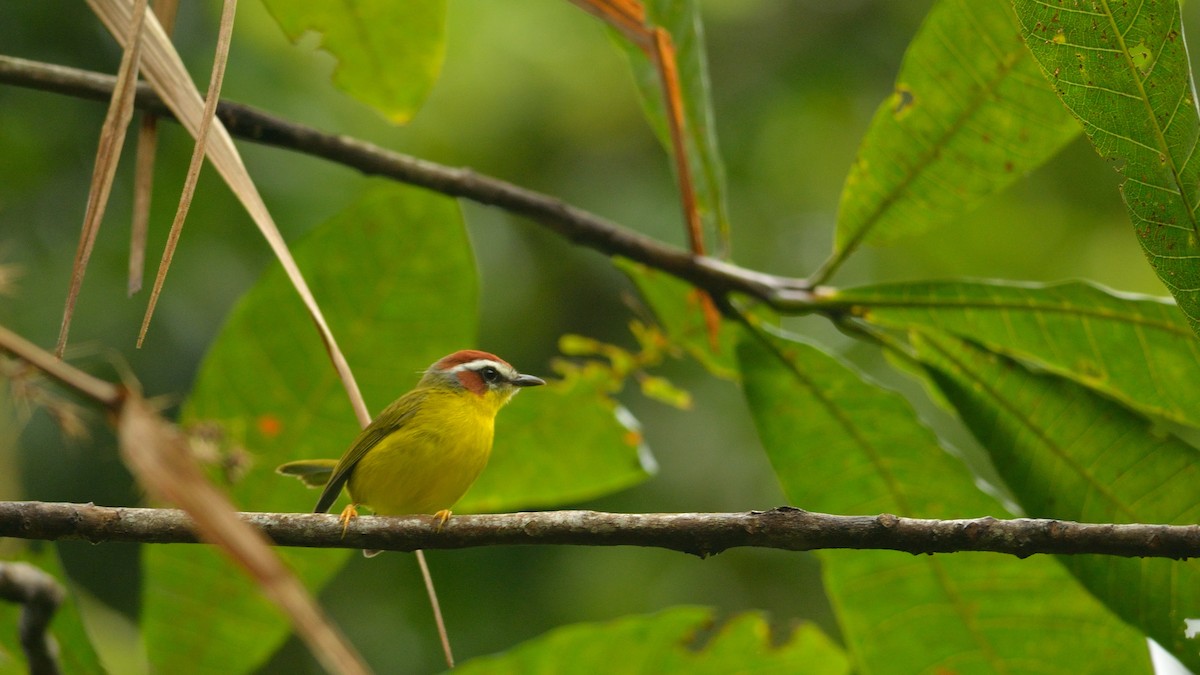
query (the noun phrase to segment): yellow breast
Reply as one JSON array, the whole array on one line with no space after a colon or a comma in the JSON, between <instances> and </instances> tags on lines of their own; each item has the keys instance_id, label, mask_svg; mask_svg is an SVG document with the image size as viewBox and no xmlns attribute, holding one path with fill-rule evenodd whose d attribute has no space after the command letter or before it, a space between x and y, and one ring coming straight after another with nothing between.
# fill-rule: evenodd
<instances>
[{"instance_id":1,"label":"yellow breast","mask_svg":"<svg viewBox=\"0 0 1200 675\"><path fill-rule=\"evenodd\" d=\"M486 465L492 448L495 416L499 406L488 397L449 391L430 391L421 406L402 427L381 440L362 457L349 479L348 488L353 500L382 515L427 514L450 508L463 495Z\"/></svg>"}]
</instances>

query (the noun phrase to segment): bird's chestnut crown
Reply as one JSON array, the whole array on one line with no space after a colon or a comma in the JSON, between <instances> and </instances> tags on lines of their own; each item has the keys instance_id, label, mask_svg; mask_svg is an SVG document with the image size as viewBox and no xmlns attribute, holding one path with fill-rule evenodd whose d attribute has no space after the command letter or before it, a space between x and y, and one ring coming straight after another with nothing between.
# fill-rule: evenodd
<instances>
[{"instance_id":1,"label":"bird's chestnut crown","mask_svg":"<svg viewBox=\"0 0 1200 675\"><path fill-rule=\"evenodd\" d=\"M423 382L427 384L440 384L465 389L481 396L493 391L510 395L515 394L518 388L545 384L544 380L534 376L521 374L506 361L490 353L476 350L461 350L440 359L426 371Z\"/></svg>"}]
</instances>

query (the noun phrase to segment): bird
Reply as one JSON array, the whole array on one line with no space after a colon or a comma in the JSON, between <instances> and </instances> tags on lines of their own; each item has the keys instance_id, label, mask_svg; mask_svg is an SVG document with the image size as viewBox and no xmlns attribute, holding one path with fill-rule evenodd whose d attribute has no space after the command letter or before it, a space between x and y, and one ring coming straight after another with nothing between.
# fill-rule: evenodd
<instances>
[{"instance_id":1,"label":"bird","mask_svg":"<svg viewBox=\"0 0 1200 675\"><path fill-rule=\"evenodd\" d=\"M324 486L313 512L326 513L346 486L351 500L340 515L344 533L362 505L379 515L433 514L436 529L440 531L451 515L451 508L471 486L486 465L493 446L495 415L523 388L544 385L544 379L518 372L508 362L490 353L477 350L459 350L440 359L426 369L417 386L389 405L361 432L339 460L319 459L291 461L278 467L276 472L297 477L310 487ZM379 551L364 550L368 558Z\"/></svg>"}]
</instances>

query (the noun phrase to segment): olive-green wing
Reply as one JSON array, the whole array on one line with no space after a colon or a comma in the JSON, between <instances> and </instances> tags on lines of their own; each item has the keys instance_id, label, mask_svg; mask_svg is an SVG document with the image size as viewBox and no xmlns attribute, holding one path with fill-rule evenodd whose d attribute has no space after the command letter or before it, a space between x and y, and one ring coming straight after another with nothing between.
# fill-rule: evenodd
<instances>
[{"instance_id":1,"label":"olive-green wing","mask_svg":"<svg viewBox=\"0 0 1200 675\"><path fill-rule=\"evenodd\" d=\"M337 498L357 464L367 452L383 439L407 424L426 397L424 390L415 390L409 392L387 407L362 431L350 448L338 461L314 509L314 513L327 512Z\"/></svg>"}]
</instances>

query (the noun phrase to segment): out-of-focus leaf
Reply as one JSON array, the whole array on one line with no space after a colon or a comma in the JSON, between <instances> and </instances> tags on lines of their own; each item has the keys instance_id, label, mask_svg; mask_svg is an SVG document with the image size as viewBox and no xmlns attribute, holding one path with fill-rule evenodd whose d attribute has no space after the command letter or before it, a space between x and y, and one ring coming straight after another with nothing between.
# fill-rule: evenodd
<instances>
[{"instance_id":1,"label":"out-of-focus leaf","mask_svg":"<svg viewBox=\"0 0 1200 675\"><path fill-rule=\"evenodd\" d=\"M670 34L675 51L686 125L686 153L693 178L698 210L706 229L716 233L721 256L728 257L730 230L726 204L726 184L724 166L719 149L711 101L711 90L699 3L694 0L644 0L648 25L662 27ZM618 37L629 58L646 116L667 153L673 152L667 121L667 113L662 82L656 67L639 48Z\"/></svg>"},{"instance_id":2,"label":"out-of-focus leaf","mask_svg":"<svg viewBox=\"0 0 1200 675\"><path fill-rule=\"evenodd\" d=\"M862 243L884 243L950 221L1056 154L1078 131L1049 88L1039 82L1037 66L1020 43L1009 0L941 0L935 4L907 51L892 94L878 109L848 175L841 198L833 257L826 268L829 272Z\"/></svg>"},{"instance_id":3,"label":"out-of-focus leaf","mask_svg":"<svg viewBox=\"0 0 1200 675\"><path fill-rule=\"evenodd\" d=\"M1144 413L1200 427L1200 344L1174 303L1157 298L1112 292L1084 282L1047 285L1018 285L993 282L918 282L856 288L832 293L819 301L830 309L844 308L871 324L904 330L919 327L943 330L985 345L989 350L1002 353L1076 381Z\"/></svg>"},{"instance_id":4,"label":"out-of-focus leaf","mask_svg":"<svg viewBox=\"0 0 1200 675\"><path fill-rule=\"evenodd\" d=\"M1031 372L1014 361L956 337L932 332L915 334L914 342L934 379L958 409L960 416L988 451L1011 492L1030 516L1107 523L1135 522L1181 524L1200 523L1200 502L1194 497L1200 476L1200 452L1124 407L1056 375ZM1200 617L1200 561L1175 561L1163 559L1131 559L1108 556L1062 556L1061 561L1097 597L1130 624L1142 630L1193 670L1200 668L1200 651L1196 640L1185 637L1185 620Z\"/></svg>"},{"instance_id":5,"label":"out-of-focus leaf","mask_svg":"<svg viewBox=\"0 0 1200 675\"><path fill-rule=\"evenodd\" d=\"M59 649L59 663L64 673L105 673L91 638L85 629L79 598L67 580L53 546L42 544L22 547L19 554L6 556L6 561L20 561L33 566L57 580L64 587L65 595L63 601L57 609L48 630ZM21 605L0 600L0 672L9 673L28 672L28 667L18 638L21 614L23 609ZM137 661L136 656L132 656L132 661Z\"/></svg>"},{"instance_id":6,"label":"out-of-focus leaf","mask_svg":"<svg viewBox=\"0 0 1200 675\"><path fill-rule=\"evenodd\" d=\"M966 554L919 556L880 551L821 552L828 596L839 618L846 644L860 672L1023 672L1033 663L1043 673L1107 672L1112 673L1152 672L1141 635L1116 620L1049 558L1018 559L994 555ZM843 364L814 347L798 343L777 344L786 361L751 337L738 347L747 401L773 466L792 504L808 509L847 514L895 513L914 517L947 518L1004 514L1002 506L975 488L974 479L960 462L946 453L903 399L872 384Z\"/></svg>"},{"instance_id":7,"label":"out-of-focus leaf","mask_svg":"<svg viewBox=\"0 0 1200 675\"><path fill-rule=\"evenodd\" d=\"M702 311L700 297L696 289L672 276L647 267L642 264L618 259L614 262L634 282L653 315L653 319L668 339L705 367L711 374L727 379L734 379L737 373L733 351L735 341L727 324L720 324L717 334L717 349L713 348Z\"/></svg>"},{"instance_id":8,"label":"out-of-focus leaf","mask_svg":"<svg viewBox=\"0 0 1200 675\"><path fill-rule=\"evenodd\" d=\"M556 629L501 654L474 659L461 665L456 672L496 675L509 673L606 672L637 674L676 673L777 673L845 674L851 672L845 654L813 624L804 624L777 641L772 641L766 617L757 613L740 614L715 627L714 611L708 608L681 606L648 615L623 617L606 623L577 624Z\"/></svg>"},{"instance_id":9,"label":"out-of-focus leaf","mask_svg":"<svg viewBox=\"0 0 1200 675\"><path fill-rule=\"evenodd\" d=\"M339 61L333 77L335 85L354 98L374 108L394 123L403 124L411 119L429 94L441 71L445 50L446 0L354 0L336 3L266 0L265 5L292 42L298 41L306 32L313 31L322 35L322 47Z\"/></svg>"},{"instance_id":10,"label":"out-of-focus leaf","mask_svg":"<svg viewBox=\"0 0 1200 675\"><path fill-rule=\"evenodd\" d=\"M637 379L642 394L649 398L682 410L690 409L692 405L692 398L690 392L677 387L667 379L657 376L647 375Z\"/></svg>"},{"instance_id":11,"label":"out-of-focus leaf","mask_svg":"<svg viewBox=\"0 0 1200 675\"><path fill-rule=\"evenodd\" d=\"M1118 161L1118 169L1125 177L1121 190L1138 238L1153 269L1177 300L1194 331L1200 331L1200 223L1196 214L1200 201L1200 163L1193 161L1200 135L1200 119L1180 17L1179 3L1174 0L1146 0L1135 3L1080 3L1069 6L1032 0L1013 0L1022 32L1027 45L1067 108L1077 117L1100 157Z\"/></svg>"}]
</instances>

